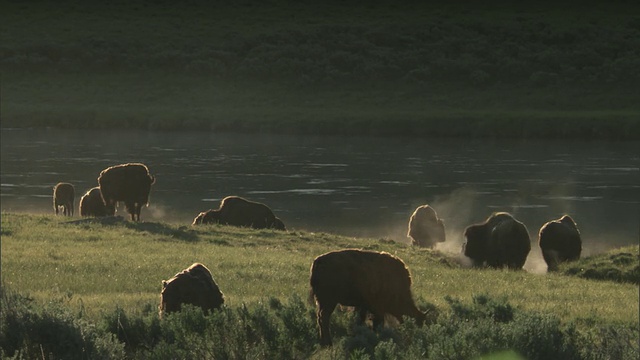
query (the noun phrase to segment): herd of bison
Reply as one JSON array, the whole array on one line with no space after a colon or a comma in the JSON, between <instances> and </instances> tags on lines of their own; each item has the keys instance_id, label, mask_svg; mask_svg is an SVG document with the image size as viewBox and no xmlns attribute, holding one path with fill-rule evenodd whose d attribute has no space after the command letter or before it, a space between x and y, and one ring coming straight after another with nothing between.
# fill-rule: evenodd
<instances>
[{"instance_id":1,"label":"herd of bison","mask_svg":"<svg viewBox=\"0 0 640 360\"><path fill-rule=\"evenodd\" d=\"M425 321L425 315L416 307L411 294L411 276L407 267L400 258L385 252L350 249L329 252L314 259L311 268L310 280L311 294L317 305L317 319L321 345L331 345L329 318L338 304L354 307L358 311L360 323L370 316L374 327L383 323L385 314L391 315L401 321L403 315L412 317L420 324ZM461 252L471 260L474 266L485 266L497 268L522 269L531 248L529 234L525 225L504 211L493 214L482 223L470 225L464 231L465 240ZM140 221L140 212L143 205L148 205L150 191L155 179L144 164L129 163L109 167L100 173L97 186L88 190L80 199L79 212L82 217L97 217L114 216L117 203L123 203L132 221ZM202 264L196 263L162 283L160 314L181 310L181 304L192 304L208 311L218 308L224 303L224 297L208 269ZM265 229L287 230L284 224L267 205L230 195L221 201L219 208L200 212L193 221L193 225L217 224ZM558 219L549 221L540 228L538 243L549 271L557 271L559 263L579 259L582 248L580 233L573 219L567 214ZM409 219L408 234L414 246L431 248L445 240L445 228L443 220L438 218L436 211L427 204L417 208ZM54 188L53 197L55 213L73 216L75 193L73 184L59 182Z\"/></svg>"}]
</instances>

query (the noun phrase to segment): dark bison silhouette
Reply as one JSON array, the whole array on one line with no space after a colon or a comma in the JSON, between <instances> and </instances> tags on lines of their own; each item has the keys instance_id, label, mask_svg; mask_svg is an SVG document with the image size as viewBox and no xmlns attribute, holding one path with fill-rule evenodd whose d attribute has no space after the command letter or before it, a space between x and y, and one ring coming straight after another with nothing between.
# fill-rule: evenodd
<instances>
[{"instance_id":1,"label":"dark bison silhouette","mask_svg":"<svg viewBox=\"0 0 640 360\"><path fill-rule=\"evenodd\" d=\"M446 239L444 222L438 218L435 210L428 205L422 205L415 210L410 218L408 229L407 237L412 238L412 244L421 247L433 248L438 242L444 242Z\"/></svg>"},{"instance_id":2,"label":"dark bison silhouette","mask_svg":"<svg viewBox=\"0 0 640 360\"><path fill-rule=\"evenodd\" d=\"M401 259L388 253L353 249L329 252L319 256L312 262L310 278L311 295L315 300L317 307L317 319L321 346L331 345L330 317L337 305L350 306L358 308L360 312L360 321L364 322L367 313L373 314L373 327L381 325L384 321L385 314L393 315L401 323L403 314L412 317L422 326L426 318L425 314L419 311L412 298L411 287L412 280L409 270Z\"/></svg>"},{"instance_id":3,"label":"dark bison silhouette","mask_svg":"<svg viewBox=\"0 0 640 360\"><path fill-rule=\"evenodd\" d=\"M58 215L61 207L64 216L73 216L74 212L75 189L73 185L69 183L64 182L60 182L54 186L53 193L53 204L54 210L56 215Z\"/></svg>"},{"instance_id":4,"label":"dark bison silhouette","mask_svg":"<svg viewBox=\"0 0 640 360\"><path fill-rule=\"evenodd\" d=\"M257 229L273 228L279 230L286 230L284 223L278 218L274 214L270 208L264 204L247 200L237 196L228 196L222 200L218 209L202 212L193 220L193 225L204 224L218 224L245 227L249 227Z\"/></svg>"},{"instance_id":5,"label":"dark bison silhouette","mask_svg":"<svg viewBox=\"0 0 640 360\"><path fill-rule=\"evenodd\" d=\"M539 232L539 243L544 259L548 266L548 271L557 271L559 263L570 261L574 261L579 259L582 251L582 245L581 236L576 224L572 218L568 215L564 215L559 219L550 221L543 225Z\"/></svg>"},{"instance_id":6,"label":"dark bison silhouette","mask_svg":"<svg viewBox=\"0 0 640 360\"><path fill-rule=\"evenodd\" d=\"M79 205L79 211L81 216L86 217L103 217L108 215L107 210L102 198L101 192L99 187L95 187L90 189L81 197Z\"/></svg>"},{"instance_id":7,"label":"dark bison silhouette","mask_svg":"<svg viewBox=\"0 0 640 360\"><path fill-rule=\"evenodd\" d=\"M220 308L224 302L224 296L212 276L208 268L200 263L195 263L186 269L178 273L170 279L162 282L161 300L159 308L159 314L161 318L163 314L182 310L181 309L182 304L189 304L200 307L206 312Z\"/></svg>"},{"instance_id":8,"label":"dark bison silhouette","mask_svg":"<svg viewBox=\"0 0 640 360\"><path fill-rule=\"evenodd\" d=\"M525 225L506 212L499 212L491 215L484 223L472 225L466 228L464 233L466 241L463 247L463 254L468 257L473 261L474 266L481 266L485 265L496 268L506 267L512 269L521 269L525 262L531 247L528 231Z\"/></svg>"},{"instance_id":9,"label":"dark bison silhouette","mask_svg":"<svg viewBox=\"0 0 640 360\"><path fill-rule=\"evenodd\" d=\"M131 216L131 221L139 221L141 208L144 205L148 205L151 185L155 183L155 178L151 176L148 169L144 164L136 163L128 163L109 167L101 172L98 181L100 190L108 215L114 215L117 202L124 202L127 211Z\"/></svg>"}]
</instances>

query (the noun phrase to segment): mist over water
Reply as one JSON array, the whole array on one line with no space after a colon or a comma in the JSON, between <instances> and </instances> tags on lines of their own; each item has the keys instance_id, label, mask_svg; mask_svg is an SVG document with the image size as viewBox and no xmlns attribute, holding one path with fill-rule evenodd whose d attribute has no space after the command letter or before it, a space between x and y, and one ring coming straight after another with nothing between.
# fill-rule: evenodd
<instances>
[{"instance_id":1,"label":"mist over water","mask_svg":"<svg viewBox=\"0 0 640 360\"><path fill-rule=\"evenodd\" d=\"M25 130L2 129L1 174L1 207L3 211L52 212L52 188L59 181L72 182L76 188L76 207L82 194L97 184L98 173L108 166L128 162L144 162L157 179L151 193L150 206L142 210L141 219L148 221L168 221L189 224L200 211L218 207L221 198L236 195L267 204L292 229L389 239L406 243L408 220L415 208L429 203L445 222L447 241L438 245L438 249L455 254L460 252L464 227L485 220L492 212L507 211L526 224L532 240L532 250L525 268L533 272L546 268L537 247L537 232L544 223L567 213L575 219L582 234L585 255L640 242L640 179L638 142L514 141L451 139L404 139L220 134L187 132L177 133L137 131Z\"/></svg>"}]
</instances>

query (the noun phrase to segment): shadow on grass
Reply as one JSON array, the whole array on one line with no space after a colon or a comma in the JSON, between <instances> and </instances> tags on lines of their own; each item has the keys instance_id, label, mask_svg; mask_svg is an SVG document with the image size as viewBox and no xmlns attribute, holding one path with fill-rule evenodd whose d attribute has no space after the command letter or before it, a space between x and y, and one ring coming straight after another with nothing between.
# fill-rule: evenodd
<instances>
[{"instance_id":1,"label":"shadow on grass","mask_svg":"<svg viewBox=\"0 0 640 360\"><path fill-rule=\"evenodd\" d=\"M107 217L89 218L65 222L65 224L82 225L92 224L111 225L122 225L127 228L138 231L145 231L152 234L167 236L173 239L191 242L199 240L196 232L186 226L181 226L176 229L162 223L148 222L135 222L127 221L123 216L109 216Z\"/></svg>"}]
</instances>

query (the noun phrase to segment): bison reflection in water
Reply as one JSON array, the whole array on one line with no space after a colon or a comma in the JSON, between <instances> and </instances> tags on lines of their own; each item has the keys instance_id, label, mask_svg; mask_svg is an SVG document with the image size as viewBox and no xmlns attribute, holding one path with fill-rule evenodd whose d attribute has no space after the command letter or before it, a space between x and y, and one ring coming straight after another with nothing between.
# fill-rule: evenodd
<instances>
[{"instance_id":1,"label":"bison reflection in water","mask_svg":"<svg viewBox=\"0 0 640 360\"><path fill-rule=\"evenodd\" d=\"M559 219L548 222L542 226L539 232L539 243L544 259L548 266L548 271L558 271L558 265L562 262L579 260L582 248L581 236L576 224L572 218L568 215L564 215Z\"/></svg>"},{"instance_id":2,"label":"bison reflection in water","mask_svg":"<svg viewBox=\"0 0 640 360\"><path fill-rule=\"evenodd\" d=\"M151 185L155 183L155 178L151 176L148 169L144 164L136 163L130 163L109 167L101 172L98 181L103 200L107 208L108 215L114 215L117 202L124 202L127 211L131 216L131 221L140 221L140 213L142 205L148 205Z\"/></svg>"},{"instance_id":3,"label":"bison reflection in water","mask_svg":"<svg viewBox=\"0 0 640 360\"><path fill-rule=\"evenodd\" d=\"M160 312L160 318L165 313L180 311L183 304L189 304L200 307L206 312L216 309L221 307L224 302L224 296L215 282L208 268L202 264L198 263L194 263L188 268L177 274L167 281L162 281L163 288L161 294L161 300L159 308Z\"/></svg>"},{"instance_id":4,"label":"bison reflection in water","mask_svg":"<svg viewBox=\"0 0 640 360\"><path fill-rule=\"evenodd\" d=\"M102 198L101 192L99 187L94 187L86 192L80 199L79 208L80 215L84 217L102 217L107 216L107 209Z\"/></svg>"},{"instance_id":5,"label":"bison reflection in water","mask_svg":"<svg viewBox=\"0 0 640 360\"><path fill-rule=\"evenodd\" d=\"M422 205L415 210L410 219L408 229L407 237L412 238L412 244L421 247L433 248L438 242L442 242L446 241L444 222L438 218L435 210L428 205Z\"/></svg>"},{"instance_id":6,"label":"bison reflection in water","mask_svg":"<svg viewBox=\"0 0 640 360\"><path fill-rule=\"evenodd\" d=\"M243 198L235 196L228 196L223 199L218 209L202 212L193 220L193 225L204 224L218 224L245 227L249 227L259 229L273 228L279 230L286 230L284 223L278 218L274 214L270 208L264 204L247 200Z\"/></svg>"},{"instance_id":7,"label":"bison reflection in water","mask_svg":"<svg viewBox=\"0 0 640 360\"><path fill-rule=\"evenodd\" d=\"M412 317L422 326L426 318L425 314L419 311L413 300L411 290L411 276L409 270L401 259L388 253L380 252L348 249L326 253L317 257L312 263L310 278L311 294L315 299L317 306L317 318L321 346L331 345L330 318L335 308L339 304L358 308L360 316L359 321L364 323L367 313L373 314L373 324L375 329L383 323L385 314L393 315L401 323L403 314Z\"/></svg>"},{"instance_id":8,"label":"bison reflection in water","mask_svg":"<svg viewBox=\"0 0 640 360\"><path fill-rule=\"evenodd\" d=\"M67 183L62 182L55 185L53 192L53 205L56 216L59 212L61 206L62 207L63 215L68 216L73 216L74 211L75 190L73 184Z\"/></svg>"},{"instance_id":9,"label":"bison reflection in water","mask_svg":"<svg viewBox=\"0 0 640 360\"><path fill-rule=\"evenodd\" d=\"M468 257L473 261L474 266L481 266L485 265L496 268L506 267L512 269L520 269L523 267L531 248L530 239L526 226L508 213L504 212L499 212L491 215L484 223L468 226L465 230L464 234L466 241L463 246L463 254Z\"/></svg>"}]
</instances>

